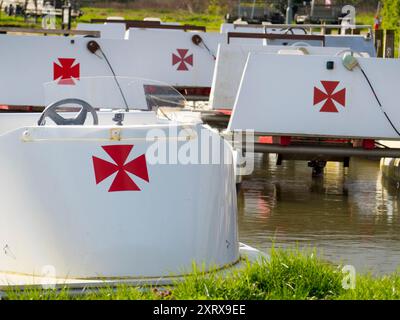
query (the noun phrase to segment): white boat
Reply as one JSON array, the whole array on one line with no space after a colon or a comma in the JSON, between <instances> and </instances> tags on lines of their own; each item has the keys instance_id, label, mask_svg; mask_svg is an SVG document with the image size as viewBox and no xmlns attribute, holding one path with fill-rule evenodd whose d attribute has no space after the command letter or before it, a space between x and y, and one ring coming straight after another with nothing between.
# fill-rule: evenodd
<instances>
[{"instance_id":1,"label":"white boat","mask_svg":"<svg viewBox=\"0 0 400 320\"><path fill-rule=\"evenodd\" d=\"M0 113L0 174L2 178L0 182L2 209L0 213L0 242L2 249L0 257L0 286L43 284L50 272L53 283L95 285L125 281L136 283L142 281L165 282L191 272L194 264L204 267L205 271L213 269L225 269L238 264L241 258L238 241L235 178L231 147L214 131L199 123L182 123L159 118L154 111L138 111L133 109L162 103L170 106L183 100L174 89L146 80L108 77L81 79L74 85L61 85L56 81L45 85L45 99L51 102L42 113ZM214 150L221 151L226 159L219 162L197 162L183 154L189 149L201 156L213 156ZM215 141L218 149L206 148L201 144L207 140ZM72 119L66 111L71 107L78 108L78 115ZM252 248L242 247L243 252L254 252Z\"/></svg>"},{"instance_id":2,"label":"white boat","mask_svg":"<svg viewBox=\"0 0 400 320\"><path fill-rule=\"evenodd\" d=\"M317 52L321 47L348 48L356 52L367 53L372 57L376 55L372 38L361 35L324 35L308 34L305 29L302 34L292 34L294 26L283 25L280 34L264 33L260 26L224 25L225 29L221 33L213 32L155 29L138 27L125 30L125 22L117 20L117 23L93 24L78 25L78 31L83 32L86 36L64 37L0 34L0 45L2 49L2 59L0 59L0 86L9 89L0 93L0 103L12 106L42 106L41 83L55 80L61 76L70 76L74 78L112 75L102 53L92 54L88 47L91 43L96 42L106 56L117 76L137 77L157 80L170 84L192 100L208 100L213 79L217 71L216 66L218 48L224 51L232 45L235 52L235 46L250 47L257 51L276 52L276 46L297 47L309 47L310 52ZM93 39L93 31L98 31L99 38ZM242 73L243 63L236 69ZM59 34L64 35L63 30L58 30ZM8 32L6 28L2 28L2 32ZM30 52L27 60L26 52ZM245 49L246 57L249 50Z\"/></svg>"}]
</instances>

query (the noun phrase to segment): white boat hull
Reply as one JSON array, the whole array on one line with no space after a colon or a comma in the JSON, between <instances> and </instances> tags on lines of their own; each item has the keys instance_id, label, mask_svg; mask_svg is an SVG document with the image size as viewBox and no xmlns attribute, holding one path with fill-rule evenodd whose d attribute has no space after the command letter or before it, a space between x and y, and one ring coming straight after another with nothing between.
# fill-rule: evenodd
<instances>
[{"instance_id":1,"label":"white boat hull","mask_svg":"<svg viewBox=\"0 0 400 320\"><path fill-rule=\"evenodd\" d=\"M182 135L180 139L170 134L171 124L157 124L116 127L102 126L25 127L11 131L0 136L0 177L0 186L2 209L0 213L0 271L40 277L47 270L54 270L57 278L87 279L92 278L156 277L184 274L191 271L194 263L210 268L220 268L237 262L239 258L236 215L236 200L234 168L232 164L150 164L150 147L154 140L147 141L145 137L154 128L167 134L168 146L173 142L177 143L178 148L190 139L200 139L201 125L177 126L198 134L197 138ZM136 165L137 175L125 171L127 164L143 155L147 158ZM117 182L120 171L128 175L139 190L119 190L124 188L135 189L131 182L127 183L125 175ZM213 132L208 130L205 138L221 139ZM106 178L108 168L118 165L118 169ZM124 151L129 149L129 154L124 158ZM147 178L143 167L147 167ZM132 146L126 150L120 147Z\"/></svg>"}]
</instances>

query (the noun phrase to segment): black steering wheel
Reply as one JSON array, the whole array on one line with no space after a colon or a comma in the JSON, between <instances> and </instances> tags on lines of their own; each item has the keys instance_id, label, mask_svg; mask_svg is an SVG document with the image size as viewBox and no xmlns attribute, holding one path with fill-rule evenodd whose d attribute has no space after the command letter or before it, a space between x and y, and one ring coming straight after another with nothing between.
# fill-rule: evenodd
<instances>
[{"instance_id":1,"label":"black steering wheel","mask_svg":"<svg viewBox=\"0 0 400 320\"><path fill-rule=\"evenodd\" d=\"M68 98L53 103L47 106L42 113L38 121L39 126L45 126L45 119L48 117L58 125L83 125L85 122L87 117L87 113L90 112L93 118L93 124L98 126L98 118L96 110L88 103L83 100L75 98ZM64 118L57 112L57 108L61 106L68 104L73 104L78 105L82 108L74 118Z\"/></svg>"},{"instance_id":2,"label":"black steering wheel","mask_svg":"<svg viewBox=\"0 0 400 320\"><path fill-rule=\"evenodd\" d=\"M293 30L296 29L302 30L306 36L307 34L307 30L306 32L305 28L301 27L289 27L285 29L284 28L280 29L285 33L283 34L288 34L289 32L294 35L295 34Z\"/></svg>"}]
</instances>

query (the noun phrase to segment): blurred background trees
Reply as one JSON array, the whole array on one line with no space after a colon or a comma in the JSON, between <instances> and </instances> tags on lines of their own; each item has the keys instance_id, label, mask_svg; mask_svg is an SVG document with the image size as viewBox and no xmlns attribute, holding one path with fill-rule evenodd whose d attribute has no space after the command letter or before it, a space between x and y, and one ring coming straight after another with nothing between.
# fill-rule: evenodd
<instances>
[{"instance_id":1,"label":"blurred background trees","mask_svg":"<svg viewBox=\"0 0 400 320\"><path fill-rule=\"evenodd\" d=\"M191 12L205 12L208 10L222 10L224 11L230 7L238 3L238 0L81 0L83 6L94 6L135 8L140 9L147 8L187 10ZM349 0L345 3L356 6L357 10L366 11L375 10L379 0ZM287 0L282 0L283 3L287 3Z\"/></svg>"},{"instance_id":2,"label":"blurred background trees","mask_svg":"<svg viewBox=\"0 0 400 320\"><path fill-rule=\"evenodd\" d=\"M390 29L397 29L399 28L400 18L400 0L384 0L383 3L382 15L383 23L383 28Z\"/></svg>"}]
</instances>

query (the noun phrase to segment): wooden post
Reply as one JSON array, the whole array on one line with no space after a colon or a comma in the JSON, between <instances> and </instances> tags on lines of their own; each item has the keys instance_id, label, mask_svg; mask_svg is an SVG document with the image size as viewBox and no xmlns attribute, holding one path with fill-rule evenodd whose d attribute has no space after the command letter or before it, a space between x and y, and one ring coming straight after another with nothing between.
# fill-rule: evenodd
<instances>
[{"instance_id":1,"label":"wooden post","mask_svg":"<svg viewBox=\"0 0 400 320\"><path fill-rule=\"evenodd\" d=\"M377 57L382 58L383 56L384 44L383 39L384 41L384 34L383 30L379 29L380 30L375 30L375 46L377 54Z\"/></svg>"},{"instance_id":2,"label":"wooden post","mask_svg":"<svg viewBox=\"0 0 400 320\"><path fill-rule=\"evenodd\" d=\"M385 41L384 57L387 58L394 58L395 36L395 30L386 30Z\"/></svg>"}]
</instances>

